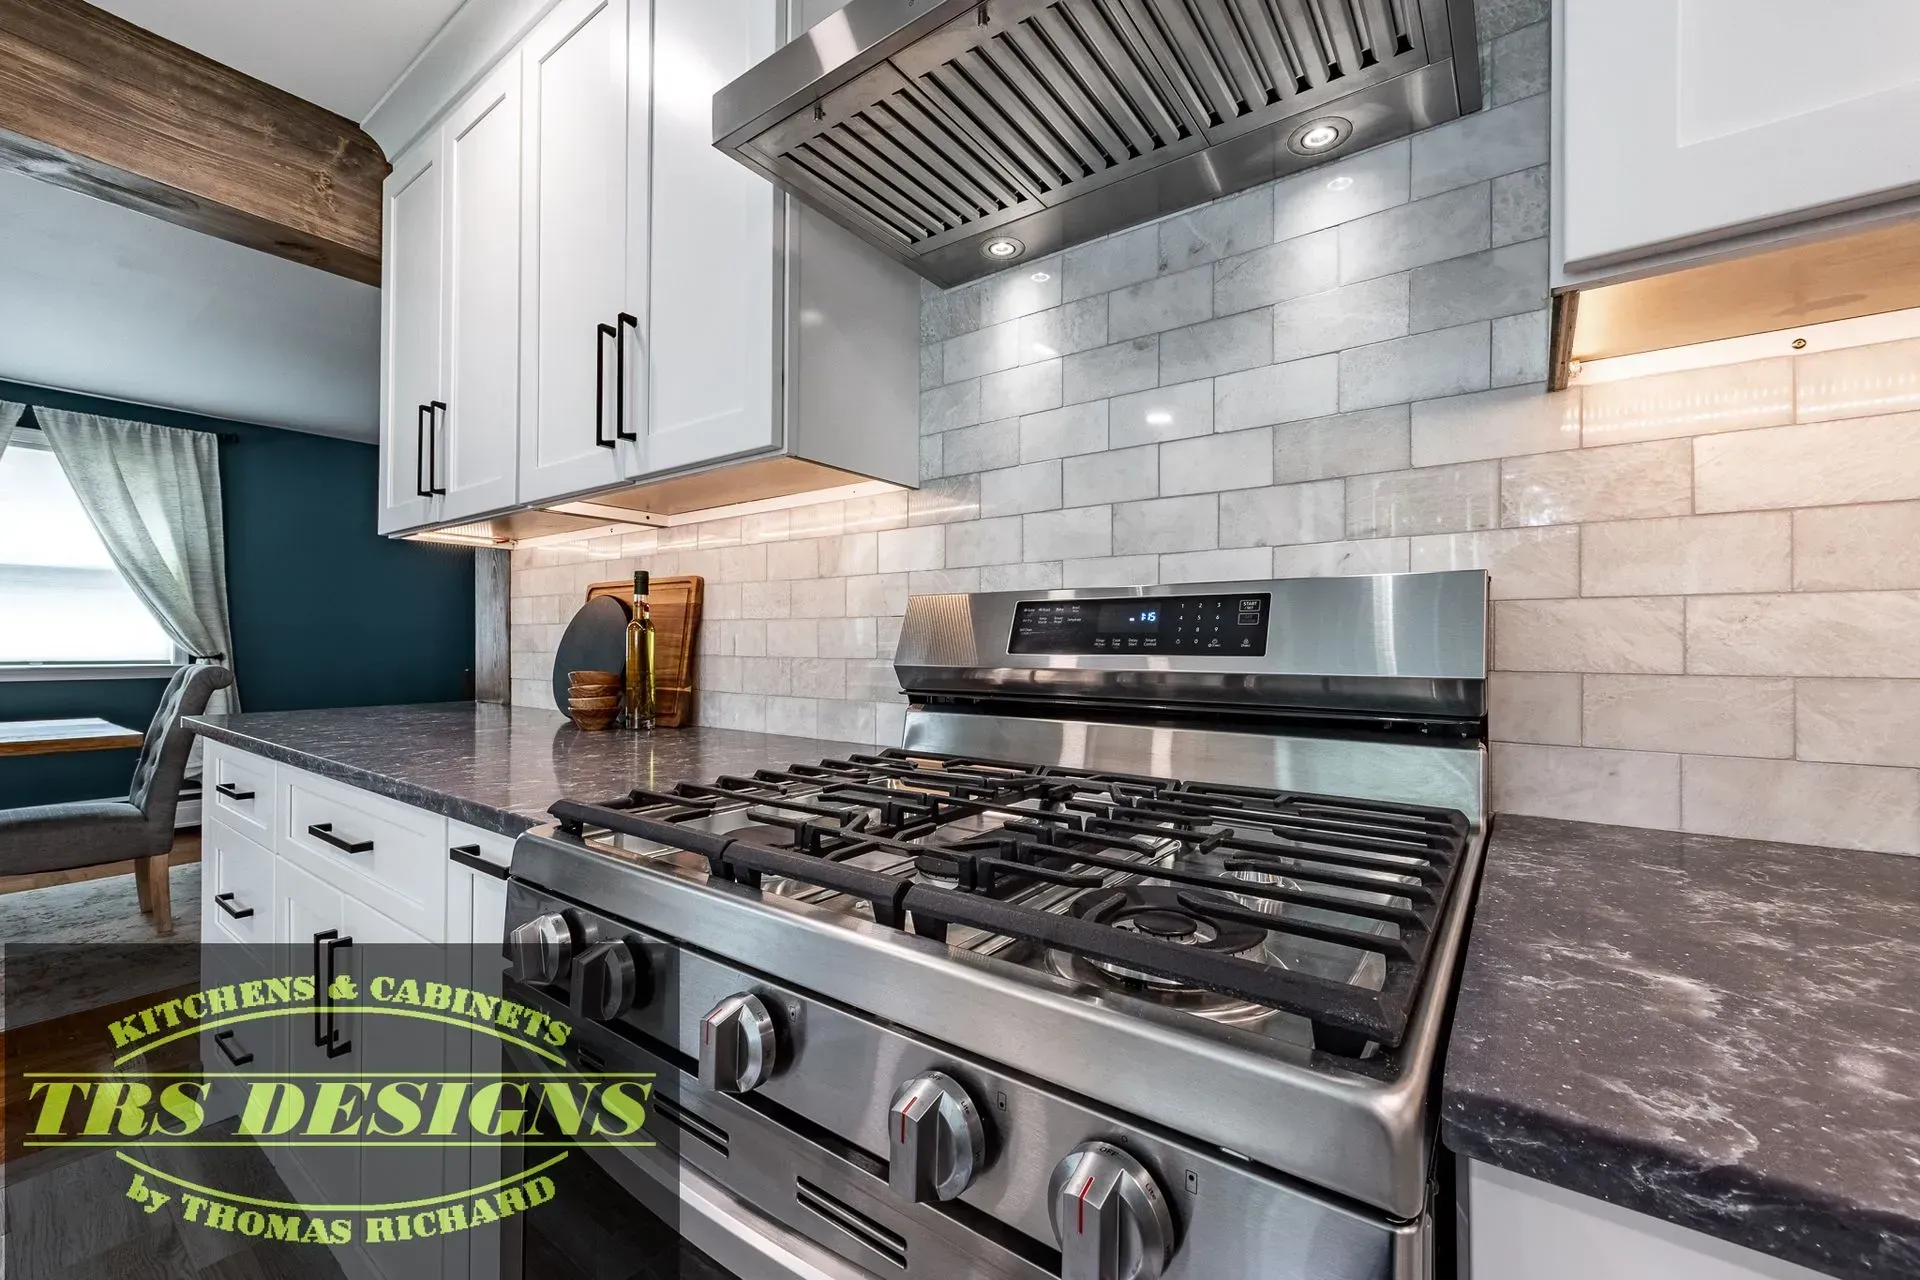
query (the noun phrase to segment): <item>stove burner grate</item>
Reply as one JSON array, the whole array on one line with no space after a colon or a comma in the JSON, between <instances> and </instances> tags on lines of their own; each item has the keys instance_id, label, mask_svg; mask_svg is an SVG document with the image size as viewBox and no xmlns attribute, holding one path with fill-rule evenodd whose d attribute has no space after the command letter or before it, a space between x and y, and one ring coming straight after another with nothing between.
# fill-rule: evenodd
<instances>
[{"instance_id":1,"label":"stove burner grate","mask_svg":"<svg viewBox=\"0 0 1920 1280\"><path fill-rule=\"evenodd\" d=\"M712 876L758 889L769 875L864 902L875 922L945 941L951 928L973 929L1075 956L1105 973L1160 990L1210 992L1308 1018L1334 1042L1362 1038L1397 1048L1425 971L1434 931L1453 890L1470 827L1459 812L1419 806L891 750L653 791L640 790L598 805L563 800L550 811L574 837L596 826L703 856ZM1269 962L1268 945L1277 939L1342 947L1377 960L1385 975L1376 991ZM692 825L743 801L751 827L721 832ZM899 855L894 874L851 861L866 854ZM959 821L992 825L957 841L939 833ZM1151 852L1170 841L1184 852L1176 863ZM1037 889L1068 909L1034 905L1026 891Z\"/></svg>"}]
</instances>

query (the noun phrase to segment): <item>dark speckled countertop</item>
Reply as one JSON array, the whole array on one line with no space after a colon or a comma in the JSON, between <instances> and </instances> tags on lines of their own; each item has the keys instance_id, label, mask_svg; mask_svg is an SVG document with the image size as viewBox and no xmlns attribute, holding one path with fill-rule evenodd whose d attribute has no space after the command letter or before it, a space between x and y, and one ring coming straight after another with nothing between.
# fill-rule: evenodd
<instances>
[{"instance_id":1,"label":"dark speckled countertop","mask_svg":"<svg viewBox=\"0 0 1920 1280\"><path fill-rule=\"evenodd\" d=\"M562 797L600 799L636 786L657 788L770 766L874 750L875 746L711 728L659 729L650 733L580 732L559 712L476 703L453 703L195 717L191 722L203 736L495 832L514 835L547 820L545 809Z\"/></svg>"},{"instance_id":2,"label":"dark speckled countertop","mask_svg":"<svg viewBox=\"0 0 1920 1280\"><path fill-rule=\"evenodd\" d=\"M1495 820L1443 1085L1443 1139L1453 1151L1842 1277L1920 1276L1920 859L1501 815Z\"/></svg>"}]
</instances>

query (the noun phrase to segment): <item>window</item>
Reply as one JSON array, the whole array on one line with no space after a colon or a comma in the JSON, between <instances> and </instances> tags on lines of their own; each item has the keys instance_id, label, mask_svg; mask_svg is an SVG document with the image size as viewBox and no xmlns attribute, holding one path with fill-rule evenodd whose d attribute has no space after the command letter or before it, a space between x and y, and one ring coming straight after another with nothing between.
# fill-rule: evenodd
<instances>
[{"instance_id":1,"label":"window","mask_svg":"<svg viewBox=\"0 0 1920 1280\"><path fill-rule=\"evenodd\" d=\"M177 647L118 572L54 455L34 431L22 427L0 458L0 665L164 664L180 660Z\"/></svg>"}]
</instances>

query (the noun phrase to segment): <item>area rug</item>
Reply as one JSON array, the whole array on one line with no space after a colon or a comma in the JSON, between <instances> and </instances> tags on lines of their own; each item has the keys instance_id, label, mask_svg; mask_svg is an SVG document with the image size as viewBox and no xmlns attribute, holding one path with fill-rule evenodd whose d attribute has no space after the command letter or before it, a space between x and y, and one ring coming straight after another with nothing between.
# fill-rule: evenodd
<instances>
[{"instance_id":1,"label":"area rug","mask_svg":"<svg viewBox=\"0 0 1920 1280\"><path fill-rule=\"evenodd\" d=\"M132 876L119 876L0 895L0 1028L30 1025L83 1010L100 1008L199 980L201 863L192 863L170 869L174 933L164 938L156 934L150 919L139 911Z\"/></svg>"}]
</instances>

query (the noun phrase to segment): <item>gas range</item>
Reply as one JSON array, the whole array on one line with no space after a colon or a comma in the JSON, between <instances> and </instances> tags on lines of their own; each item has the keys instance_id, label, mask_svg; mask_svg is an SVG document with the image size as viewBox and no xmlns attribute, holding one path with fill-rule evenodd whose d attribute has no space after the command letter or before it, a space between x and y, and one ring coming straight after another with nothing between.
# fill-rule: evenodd
<instances>
[{"instance_id":1,"label":"gas range","mask_svg":"<svg viewBox=\"0 0 1920 1280\"><path fill-rule=\"evenodd\" d=\"M738 1275L1061 1276L1092 1280L1427 1276L1433 1263L1433 1072L1483 840L1486 578L1473 572L913 599L895 663L910 704L903 746L554 805L555 824L521 838L511 868L508 953L525 999L571 1011L594 1058L662 1071L661 1109L682 1133L671 1181L693 1213L689 1240L735 1256Z\"/></svg>"}]
</instances>

